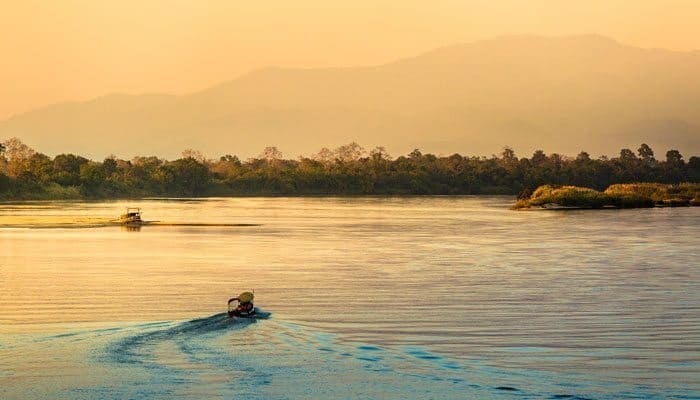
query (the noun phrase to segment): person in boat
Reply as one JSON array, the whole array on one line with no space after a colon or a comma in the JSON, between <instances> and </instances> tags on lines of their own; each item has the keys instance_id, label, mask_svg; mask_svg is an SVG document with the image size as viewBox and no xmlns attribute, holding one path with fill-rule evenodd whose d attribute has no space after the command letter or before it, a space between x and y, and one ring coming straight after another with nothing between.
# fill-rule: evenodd
<instances>
[{"instance_id":1,"label":"person in boat","mask_svg":"<svg viewBox=\"0 0 700 400\"><path fill-rule=\"evenodd\" d=\"M254 298L254 294L251 292L243 292L237 297L232 298L228 300L228 313L229 317L238 316L250 316L255 314L255 308L253 302ZM237 306L233 309L231 309L231 303L238 302Z\"/></svg>"}]
</instances>

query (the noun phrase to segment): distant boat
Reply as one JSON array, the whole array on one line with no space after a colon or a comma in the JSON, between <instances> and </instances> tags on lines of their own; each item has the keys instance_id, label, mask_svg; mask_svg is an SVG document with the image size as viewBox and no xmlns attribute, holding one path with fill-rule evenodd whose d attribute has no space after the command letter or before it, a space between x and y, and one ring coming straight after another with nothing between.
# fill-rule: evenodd
<instances>
[{"instance_id":1,"label":"distant boat","mask_svg":"<svg viewBox=\"0 0 700 400\"><path fill-rule=\"evenodd\" d=\"M125 213L120 216L119 221L122 225L139 225L143 222L141 218L141 208L127 208Z\"/></svg>"}]
</instances>

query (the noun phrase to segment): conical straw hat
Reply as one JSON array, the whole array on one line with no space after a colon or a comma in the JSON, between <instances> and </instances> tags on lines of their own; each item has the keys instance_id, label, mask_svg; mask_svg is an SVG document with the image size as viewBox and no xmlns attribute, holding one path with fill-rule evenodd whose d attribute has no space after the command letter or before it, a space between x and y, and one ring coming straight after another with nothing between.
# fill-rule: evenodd
<instances>
[{"instance_id":1,"label":"conical straw hat","mask_svg":"<svg viewBox=\"0 0 700 400\"><path fill-rule=\"evenodd\" d=\"M238 297L240 301L241 302L245 303L252 302L254 298L254 294L250 292L242 292Z\"/></svg>"}]
</instances>

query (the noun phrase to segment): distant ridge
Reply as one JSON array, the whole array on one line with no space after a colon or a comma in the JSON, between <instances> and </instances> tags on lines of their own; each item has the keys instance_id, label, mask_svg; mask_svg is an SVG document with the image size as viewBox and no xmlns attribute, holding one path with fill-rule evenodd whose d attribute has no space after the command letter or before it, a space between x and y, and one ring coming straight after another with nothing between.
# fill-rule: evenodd
<instances>
[{"instance_id":1,"label":"distant ridge","mask_svg":"<svg viewBox=\"0 0 700 400\"><path fill-rule=\"evenodd\" d=\"M312 69L267 68L251 72L233 80L187 95L146 94L142 95L113 94L82 102L60 103L20 114L0 122L0 138L17 136L40 151L50 154L73 152L100 159L111 153L127 158L137 154L151 154L172 158L186 148L196 148L213 157L225 154L257 155L265 145L277 145L288 158L353 141L369 146L385 145L392 155L404 154L417 147L426 152L489 155L510 144L519 155L529 155L535 149L574 155L583 149L593 154L616 154L620 148L647 142L660 154L673 147L688 155L700 152L700 52L679 52L631 47L599 35L552 37L523 35L511 36L439 48L420 55L377 66Z\"/></svg>"}]
</instances>

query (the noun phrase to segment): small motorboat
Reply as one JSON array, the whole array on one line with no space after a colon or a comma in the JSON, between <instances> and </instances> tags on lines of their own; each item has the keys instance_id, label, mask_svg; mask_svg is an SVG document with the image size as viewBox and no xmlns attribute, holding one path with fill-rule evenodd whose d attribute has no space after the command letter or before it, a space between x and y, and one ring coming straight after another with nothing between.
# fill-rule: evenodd
<instances>
[{"instance_id":1,"label":"small motorboat","mask_svg":"<svg viewBox=\"0 0 700 400\"><path fill-rule=\"evenodd\" d=\"M253 318L257 315L256 309L253 303L254 296L254 292L242 292L238 297L232 298L228 300L228 316L231 318L235 317L244 318Z\"/></svg>"},{"instance_id":2,"label":"small motorboat","mask_svg":"<svg viewBox=\"0 0 700 400\"><path fill-rule=\"evenodd\" d=\"M141 215L141 208L127 208L125 213L120 216L119 221L121 224L134 226L135 225L141 225L143 221L142 222Z\"/></svg>"}]
</instances>

